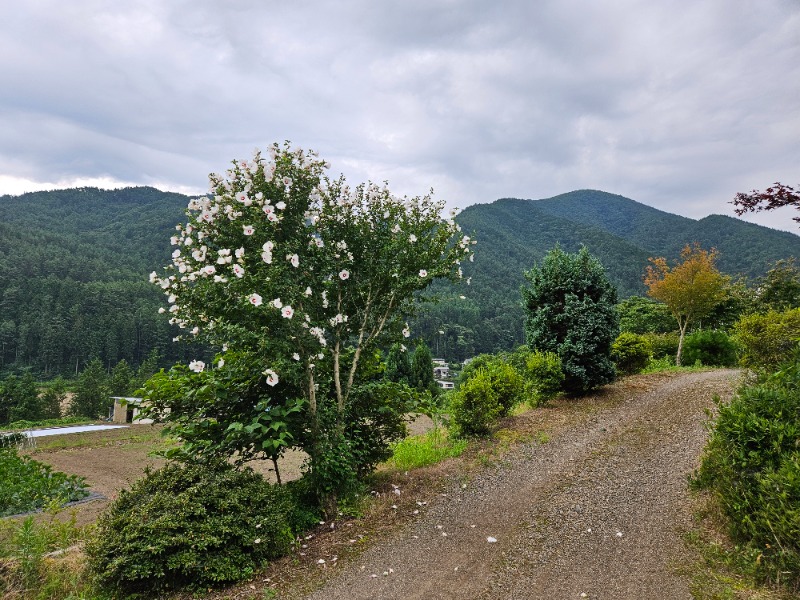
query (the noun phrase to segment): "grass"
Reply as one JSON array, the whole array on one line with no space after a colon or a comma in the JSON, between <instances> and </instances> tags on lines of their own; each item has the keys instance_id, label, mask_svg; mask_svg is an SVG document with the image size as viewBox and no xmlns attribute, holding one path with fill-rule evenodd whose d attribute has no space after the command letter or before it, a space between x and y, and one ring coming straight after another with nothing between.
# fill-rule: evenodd
<instances>
[{"instance_id":1,"label":"grass","mask_svg":"<svg viewBox=\"0 0 800 600\"><path fill-rule=\"evenodd\" d=\"M48 419L36 421L17 421L3 427L3 431L22 431L35 428L41 428L74 425L94 424L98 421L81 417L64 417L56 419Z\"/></svg>"},{"instance_id":2,"label":"grass","mask_svg":"<svg viewBox=\"0 0 800 600\"><path fill-rule=\"evenodd\" d=\"M724 519L710 494L704 494L696 498L699 507L694 516L694 526L683 538L691 555L685 566L678 570L690 579L690 590L695 600L788 600L795 597L788 592L773 586L764 585L759 579L758 557L734 545L725 533Z\"/></svg>"},{"instance_id":3,"label":"grass","mask_svg":"<svg viewBox=\"0 0 800 600\"><path fill-rule=\"evenodd\" d=\"M140 425L121 429L115 429L99 432L74 433L67 435L58 435L41 437L37 439L35 452L43 452L68 449L93 448L98 448L111 445L118 446L124 446L141 445L152 446L154 451L170 446L173 442L161 435L162 428L158 426L146 426Z\"/></svg>"},{"instance_id":4,"label":"grass","mask_svg":"<svg viewBox=\"0 0 800 600\"><path fill-rule=\"evenodd\" d=\"M661 372L680 372L701 371L710 369L713 367L707 367L700 364L685 366L686 365L679 366L675 365L675 361L674 357L668 356L657 359L652 359L642 372L640 373L645 374Z\"/></svg>"},{"instance_id":5,"label":"grass","mask_svg":"<svg viewBox=\"0 0 800 600\"><path fill-rule=\"evenodd\" d=\"M467 440L449 438L446 429L438 427L422 435L410 436L396 443L393 448L393 456L387 463L388 467L403 471L430 465L440 462L447 458L459 456L467 447Z\"/></svg>"}]
</instances>

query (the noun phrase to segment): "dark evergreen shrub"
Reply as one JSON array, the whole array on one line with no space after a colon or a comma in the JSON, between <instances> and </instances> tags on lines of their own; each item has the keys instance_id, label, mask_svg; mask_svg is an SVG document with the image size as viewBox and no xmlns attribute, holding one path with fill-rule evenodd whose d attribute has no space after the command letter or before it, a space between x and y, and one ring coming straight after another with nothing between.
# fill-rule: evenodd
<instances>
[{"instance_id":1,"label":"dark evergreen shrub","mask_svg":"<svg viewBox=\"0 0 800 600\"><path fill-rule=\"evenodd\" d=\"M734 366L737 362L736 346L725 332L714 330L701 330L693 333L686 337L684 344L682 362L687 365L694 365L697 361L706 366Z\"/></svg>"},{"instance_id":2,"label":"dark evergreen shrub","mask_svg":"<svg viewBox=\"0 0 800 600\"><path fill-rule=\"evenodd\" d=\"M568 254L557 247L547 254L540 265L536 265L526 275L530 285L522 290L527 313L526 328L527 343L534 350L556 353L561 360L565 377L564 390L572 394L581 394L612 381L616 375L611 356L611 346L619 332L618 315L615 307L617 298L616 290L607 277L601 263L584 248L574 254Z\"/></svg>"},{"instance_id":3,"label":"dark evergreen shrub","mask_svg":"<svg viewBox=\"0 0 800 600\"><path fill-rule=\"evenodd\" d=\"M123 491L98 522L96 534L86 547L90 567L101 585L122 596L151 598L167 590L185 587L197 589L245 579L268 560L281 556L289 550L294 538L289 522L294 509L287 489L269 483L250 469L236 470L223 462L210 465L190 465L173 463L154 471L149 471L127 491Z\"/></svg>"}]
</instances>

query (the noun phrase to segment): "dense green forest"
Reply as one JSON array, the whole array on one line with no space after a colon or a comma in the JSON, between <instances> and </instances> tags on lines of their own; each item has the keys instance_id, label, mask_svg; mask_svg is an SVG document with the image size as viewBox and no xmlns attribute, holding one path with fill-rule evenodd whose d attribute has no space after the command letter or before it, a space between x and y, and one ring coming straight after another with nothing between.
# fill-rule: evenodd
<instances>
[{"instance_id":1,"label":"dense green forest","mask_svg":"<svg viewBox=\"0 0 800 600\"><path fill-rule=\"evenodd\" d=\"M98 358L109 368L122 359L138 367L155 349L166 364L183 358L186 348L170 342L176 334L158 310L164 301L161 292L148 282L148 273L169 259L169 238L186 205L187 198L178 194L164 193L152 188L132 188L108 191L92 187L0 197L0 373L29 368L42 377L51 378L57 375L76 375L93 358Z\"/></svg>"},{"instance_id":2,"label":"dense green forest","mask_svg":"<svg viewBox=\"0 0 800 600\"><path fill-rule=\"evenodd\" d=\"M425 309L416 320L414 332L426 339L436 355L459 360L478 353L509 349L524 342L520 288L525 282L524 273L558 243L567 252L576 252L583 244L602 262L621 299L634 295L645 295L643 276L649 258L662 256L675 261L684 245L697 242L704 248L717 248L720 255L718 269L753 286L777 260L800 256L800 236L763 227L720 215L694 220L654 209L621 196L593 190L581 190L542 200L502 199L489 204L473 205L456 217L464 231L477 239L474 263L463 264L464 278L470 278L470 286L438 283L435 290L442 301Z\"/></svg>"},{"instance_id":3,"label":"dense green forest","mask_svg":"<svg viewBox=\"0 0 800 600\"><path fill-rule=\"evenodd\" d=\"M109 370L122 359L136 369L155 349L163 366L201 354L202 350L171 342L177 333L157 310L165 302L160 290L148 282L148 274L168 263L171 250L169 240L176 224L183 221L188 197L145 187L110 190L82 188L0 197L0 375L30 369L39 377L74 376L96 357ZM698 241L704 248L716 247L720 253L720 270L752 279L764 274L776 260L800 255L800 237L717 215L697 221L657 210L616 195L586 189L543 200L504 199L467 208L456 218L465 232L477 238L475 261L461 265L470 285L435 284L434 291L441 301L422 310L414 322L414 334L425 339L435 355L457 361L477 353L509 349L523 342L523 318L519 290L527 270L557 244L572 253L584 245L601 260L621 298L645 292L641 279L649 256L663 256L675 260L684 244Z\"/></svg>"}]
</instances>

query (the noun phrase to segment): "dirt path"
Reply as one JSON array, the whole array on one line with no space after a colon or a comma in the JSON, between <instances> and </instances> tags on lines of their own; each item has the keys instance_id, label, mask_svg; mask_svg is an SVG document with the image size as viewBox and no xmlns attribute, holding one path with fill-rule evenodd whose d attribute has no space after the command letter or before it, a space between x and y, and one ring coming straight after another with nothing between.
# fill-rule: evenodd
<instances>
[{"instance_id":1,"label":"dirt path","mask_svg":"<svg viewBox=\"0 0 800 600\"><path fill-rule=\"evenodd\" d=\"M615 599L654 598L674 599L691 598L686 581L676 574L675 566L684 551L680 535L688 527L690 516L685 477L695 467L705 440L703 409L712 406L713 395L729 396L736 380L736 371L716 371L685 374L658 382L654 387L584 414L543 443L530 442L507 456L503 465L488 470L465 485L456 484L436 503L389 539L374 546L346 566L311 595L310 599L426 599L515 598L555 600L577 598Z\"/></svg>"}]
</instances>

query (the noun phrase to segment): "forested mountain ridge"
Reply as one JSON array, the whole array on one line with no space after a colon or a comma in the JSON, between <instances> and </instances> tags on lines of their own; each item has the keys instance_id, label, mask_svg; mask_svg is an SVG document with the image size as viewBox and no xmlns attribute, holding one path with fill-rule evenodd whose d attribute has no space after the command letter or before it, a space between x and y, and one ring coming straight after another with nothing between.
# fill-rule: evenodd
<instances>
[{"instance_id":1,"label":"forested mountain ridge","mask_svg":"<svg viewBox=\"0 0 800 600\"><path fill-rule=\"evenodd\" d=\"M28 367L45 376L74 373L95 356L110 367L123 358L135 366L156 349L167 364L198 352L171 341L177 333L157 311L165 303L161 291L147 282L147 274L167 264L172 250L168 240L183 219L189 197L145 187L116 190L81 188L0 197L0 372ZM573 252L585 245L601 260L621 296L643 293L642 275L650 255L676 259L682 246L697 240L704 248L717 247L721 254L719 267L728 274L762 275L777 259L800 255L800 237L717 215L697 221L657 210L618 195L584 189L543 200L503 199L466 208L457 218L464 232L478 239L474 262L462 265L471 285L456 288L439 282L434 288L444 300L426 310L416 319L415 334L425 337L435 353L454 359L523 343L519 288L524 282L524 272L556 245Z\"/></svg>"},{"instance_id":2,"label":"forested mountain ridge","mask_svg":"<svg viewBox=\"0 0 800 600\"><path fill-rule=\"evenodd\" d=\"M503 199L466 208L456 217L464 231L477 239L475 262L464 266L465 277L471 277L471 286L458 291L447 285L439 285L436 290L449 301L428 308L418 320L418 328L433 346L443 348L439 354L455 352L456 358L484 351L494 351L524 342L519 289L525 282L523 273L558 243L565 251L574 252L584 245L601 260L620 297L645 294L643 276L650 257L664 257L675 261L684 245L697 242L705 249L716 248L720 254L718 267L728 275L755 278L764 274L777 260L800 256L800 236L741 221L727 216L715 215L695 220L661 211L621 196L593 190L580 190L541 200ZM459 293L468 296L459 302Z\"/></svg>"}]
</instances>

